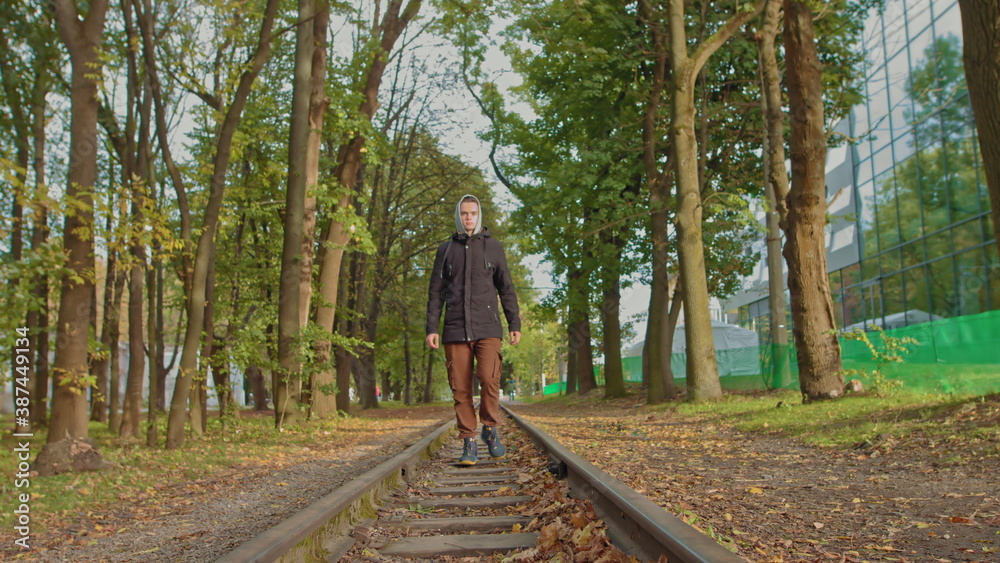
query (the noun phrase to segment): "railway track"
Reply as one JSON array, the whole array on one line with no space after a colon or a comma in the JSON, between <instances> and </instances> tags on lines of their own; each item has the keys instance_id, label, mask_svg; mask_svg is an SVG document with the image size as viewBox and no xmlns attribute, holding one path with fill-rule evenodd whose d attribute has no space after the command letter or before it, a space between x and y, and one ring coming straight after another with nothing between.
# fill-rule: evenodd
<instances>
[{"instance_id":1,"label":"railway track","mask_svg":"<svg viewBox=\"0 0 1000 563\"><path fill-rule=\"evenodd\" d=\"M504 554L519 554L527 560L544 560L545 555L561 550L578 554L577 562L620 551L641 561L666 561L670 563L736 563L744 560L575 454L508 409L510 420L501 433L509 452L503 459L490 458L484 444L480 445L481 460L473 467L457 466L461 446L454 438L454 422L445 423L395 457L359 477L218 560L222 563L278 561L440 561L471 557L487 559Z\"/></svg>"}]
</instances>

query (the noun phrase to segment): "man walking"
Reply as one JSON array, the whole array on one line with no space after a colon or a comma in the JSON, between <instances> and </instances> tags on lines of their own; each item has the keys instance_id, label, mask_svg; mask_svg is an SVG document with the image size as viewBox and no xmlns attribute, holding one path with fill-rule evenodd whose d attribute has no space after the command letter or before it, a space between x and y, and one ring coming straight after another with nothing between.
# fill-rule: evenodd
<instances>
[{"instance_id":1,"label":"man walking","mask_svg":"<svg viewBox=\"0 0 1000 563\"><path fill-rule=\"evenodd\" d=\"M473 384L473 364L481 387L479 418L483 425L482 436L492 457L501 457L506 453L498 434L500 381L502 357L500 353L503 331L498 310L497 295L510 331L510 344L517 345L520 339L519 308L502 244L490 236L488 229L482 226L481 206L476 196L466 195L460 199L455 211L456 233L438 249L431 278L427 309L426 342L434 350L444 343L449 383L453 393L459 436L463 441L463 452L459 460L460 465L474 465L478 460L478 444L475 438L477 422L472 396ZM438 327L443 305L445 305L443 331L439 336Z\"/></svg>"}]
</instances>

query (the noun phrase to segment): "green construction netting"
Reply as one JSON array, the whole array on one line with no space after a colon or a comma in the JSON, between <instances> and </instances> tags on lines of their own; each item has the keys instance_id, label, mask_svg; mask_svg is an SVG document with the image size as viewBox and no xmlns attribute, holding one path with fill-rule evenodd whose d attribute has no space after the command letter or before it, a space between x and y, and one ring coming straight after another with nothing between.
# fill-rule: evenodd
<instances>
[{"instance_id":1,"label":"green construction netting","mask_svg":"<svg viewBox=\"0 0 1000 563\"><path fill-rule=\"evenodd\" d=\"M913 338L917 343L908 346L911 352L904 357L904 362L890 364L882 370L886 377L902 381L906 389L934 393L986 394L1000 391L1000 310L973 315L942 319L886 331L884 335ZM717 350L716 356L723 389L756 389L799 388L796 357L794 346L762 346L758 347ZM861 342L840 338L843 369L875 370L876 365L868 348ZM642 382L641 357L626 357L622 362L626 381ZM685 353L672 354L671 367L679 385L683 385L686 361ZM789 369L784 380L775 375L775 361L788 363ZM878 332L869 332L869 339L878 347L882 335Z\"/></svg>"},{"instance_id":2,"label":"green construction netting","mask_svg":"<svg viewBox=\"0 0 1000 563\"><path fill-rule=\"evenodd\" d=\"M565 392L566 388L566 382L557 382L546 385L543 389L543 395L547 395L552 394L561 393Z\"/></svg>"}]
</instances>

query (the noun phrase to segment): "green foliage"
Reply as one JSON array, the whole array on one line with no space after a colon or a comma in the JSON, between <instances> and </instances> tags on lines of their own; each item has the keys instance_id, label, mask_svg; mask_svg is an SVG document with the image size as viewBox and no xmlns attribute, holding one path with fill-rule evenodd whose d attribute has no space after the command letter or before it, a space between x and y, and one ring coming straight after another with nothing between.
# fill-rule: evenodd
<instances>
[{"instance_id":1,"label":"green foliage","mask_svg":"<svg viewBox=\"0 0 1000 563\"><path fill-rule=\"evenodd\" d=\"M824 112L828 124L834 124L847 117L851 108L864 101L863 83L866 73L866 53L856 47L863 37L864 25L869 12L882 6L885 0L837 0L823 3L818 10L818 16L814 21L818 54L823 70ZM842 142L842 138L834 136L829 140L835 144Z\"/></svg>"},{"instance_id":2,"label":"green foliage","mask_svg":"<svg viewBox=\"0 0 1000 563\"><path fill-rule=\"evenodd\" d=\"M885 334L879 325L869 325L866 330L845 331L840 334L843 339L861 342L869 349L874 369L847 369L840 372L845 379L856 376L866 383L875 395L882 398L891 396L899 392L903 387L903 381L888 378L884 372L884 368L892 363L904 363L904 356L910 352L908 347L919 343L912 337L896 337ZM876 333L875 343L870 336L870 332Z\"/></svg>"}]
</instances>

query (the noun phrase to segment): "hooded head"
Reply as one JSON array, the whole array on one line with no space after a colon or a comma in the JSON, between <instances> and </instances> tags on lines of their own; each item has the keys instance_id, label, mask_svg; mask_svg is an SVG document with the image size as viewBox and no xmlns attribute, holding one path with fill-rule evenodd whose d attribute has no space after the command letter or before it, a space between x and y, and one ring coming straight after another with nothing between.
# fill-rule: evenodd
<instances>
[{"instance_id":1,"label":"hooded head","mask_svg":"<svg viewBox=\"0 0 1000 563\"><path fill-rule=\"evenodd\" d=\"M482 221L481 206L478 198L468 193L461 198L456 207L455 215L456 229L458 233L464 233L470 236L478 234L482 229Z\"/></svg>"}]
</instances>

